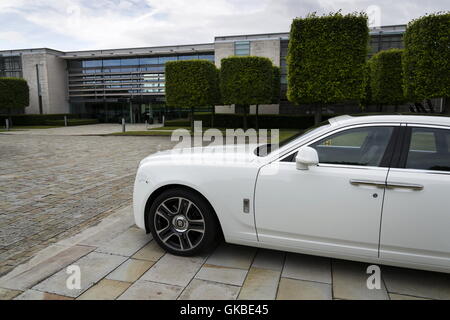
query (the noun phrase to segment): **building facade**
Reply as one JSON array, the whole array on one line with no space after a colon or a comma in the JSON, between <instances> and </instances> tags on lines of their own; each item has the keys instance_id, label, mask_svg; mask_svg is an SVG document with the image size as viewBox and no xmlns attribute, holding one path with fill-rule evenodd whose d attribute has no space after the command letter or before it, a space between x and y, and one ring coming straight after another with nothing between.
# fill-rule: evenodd
<instances>
[{"instance_id":1,"label":"building facade","mask_svg":"<svg viewBox=\"0 0 450 320\"><path fill-rule=\"evenodd\" d=\"M27 114L52 114L73 113L92 118L97 118L102 122L118 122L124 116L128 122L142 122L153 116L154 111L165 107L165 62L170 61L200 59L205 59L214 62L219 68L222 59L231 56L260 56L269 58L277 66L281 67L282 90L285 94L287 87L287 65L286 61L290 33L273 33L271 34L244 35L216 37L213 43L188 45L120 49L65 52L49 49L33 49L0 51L0 77L21 77L27 80L30 88L30 106L24 109ZM370 56L379 51L391 48L403 48L403 36L406 26L400 25L370 29ZM272 114L297 112L299 108L292 106L282 93L282 101L276 105L265 105L260 107L260 112ZM233 106L217 106L215 111L226 113L240 112Z\"/></svg>"}]
</instances>

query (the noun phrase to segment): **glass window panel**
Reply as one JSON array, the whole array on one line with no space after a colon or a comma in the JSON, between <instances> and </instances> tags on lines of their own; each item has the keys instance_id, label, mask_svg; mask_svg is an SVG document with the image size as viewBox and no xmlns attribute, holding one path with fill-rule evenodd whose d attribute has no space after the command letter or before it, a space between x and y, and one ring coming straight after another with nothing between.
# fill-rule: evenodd
<instances>
[{"instance_id":1,"label":"glass window panel","mask_svg":"<svg viewBox=\"0 0 450 320\"><path fill-rule=\"evenodd\" d=\"M176 61L177 59L177 57L173 56L166 56L164 57L159 57L159 64L164 64L168 61Z\"/></svg>"},{"instance_id":2,"label":"glass window panel","mask_svg":"<svg viewBox=\"0 0 450 320\"><path fill-rule=\"evenodd\" d=\"M134 58L132 59L121 59L121 66L135 66L139 65L139 60L138 58Z\"/></svg>"},{"instance_id":3,"label":"glass window panel","mask_svg":"<svg viewBox=\"0 0 450 320\"><path fill-rule=\"evenodd\" d=\"M199 55L199 59L206 60L214 61L214 55Z\"/></svg>"},{"instance_id":4,"label":"glass window panel","mask_svg":"<svg viewBox=\"0 0 450 320\"><path fill-rule=\"evenodd\" d=\"M83 62L83 67L85 68L98 67L102 67L102 60L86 60L84 61Z\"/></svg>"},{"instance_id":5,"label":"glass window panel","mask_svg":"<svg viewBox=\"0 0 450 320\"><path fill-rule=\"evenodd\" d=\"M450 150L449 146L450 138L450 130L425 128L413 128L412 131L411 139L406 166L406 168L427 170L450 171Z\"/></svg>"},{"instance_id":6,"label":"glass window panel","mask_svg":"<svg viewBox=\"0 0 450 320\"><path fill-rule=\"evenodd\" d=\"M379 166L388 144L393 131L393 127L365 127L363 128L350 129L327 137L311 145L318 152L320 163L326 163L347 165L370 166Z\"/></svg>"},{"instance_id":7,"label":"glass window panel","mask_svg":"<svg viewBox=\"0 0 450 320\"><path fill-rule=\"evenodd\" d=\"M178 56L178 60L193 60L198 59L198 55L185 55L181 56Z\"/></svg>"},{"instance_id":8,"label":"glass window panel","mask_svg":"<svg viewBox=\"0 0 450 320\"><path fill-rule=\"evenodd\" d=\"M146 58L140 58L140 65L149 65L158 64L158 57L150 57Z\"/></svg>"},{"instance_id":9,"label":"glass window panel","mask_svg":"<svg viewBox=\"0 0 450 320\"><path fill-rule=\"evenodd\" d=\"M103 65L107 67L120 66L121 64L121 63L120 59L113 59L111 60L105 60L103 61Z\"/></svg>"},{"instance_id":10,"label":"glass window panel","mask_svg":"<svg viewBox=\"0 0 450 320\"><path fill-rule=\"evenodd\" d=\"M250 53L248 49L236 49L235 52L236 55L249 55Z\"/></svg>"}]
</instances>

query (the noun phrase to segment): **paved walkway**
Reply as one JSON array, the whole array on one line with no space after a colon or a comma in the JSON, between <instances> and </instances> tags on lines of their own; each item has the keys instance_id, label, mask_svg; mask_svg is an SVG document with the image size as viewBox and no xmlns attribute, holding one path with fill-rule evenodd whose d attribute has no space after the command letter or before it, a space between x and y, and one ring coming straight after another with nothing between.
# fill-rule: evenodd
<instances>
[{"instance_id":1,"label":"paved walkway","mask_svg":"<svg viewBox=\"0 0 450 320\"><path fill-rule=\"evenodd\" d=\"M55 136L53 135L74 136L104 135L123 131L122 130L122 126L119 124L94 124L96 125L75 126L44 129L22 129L15 131L11 131L7 132L3 131L2 134L17 135L48 135ZM160 124L156 124L147 126L144 124L126 124L126 131L145 131L149 128L157 128L163 126Z\"/></svg>"},{"instance_id":2,"label":"paved walkway","mask_svg":"<svg viewBox=\"0 0 450 320\"><path fill-rule=\"evenodd\" d=\"M98 225L48 247L27 263L0 279L0 297L4 299L177 299L185 300L206 299L405 299L450 299L450 278L448 274L444 274L389 267L382 267L382 289L369 290L366 286L367 277L365 264L332 259L224 244L219 245L213 252L200 256L187 258L174 256L160 249L150 235L134 226L131 206L117 211L106 218ZM81 288L72 289L67 288L68 266L79 266L81 273Z\"/></svg>"},{"instance_id":3,"label":"paved walkway","mask_svg":"<svg viewBox=\"0 0 450 320\"><path fill-rule=\"evenodd\" d=\"M98 221L109 214L112 210L131 204L132 188L138 162L146 156L159 150L171 148L173 144L165 137L112 137L23 135L0 135L0 276L31 257L39 250Z\"/></svg>"}]
</instances>

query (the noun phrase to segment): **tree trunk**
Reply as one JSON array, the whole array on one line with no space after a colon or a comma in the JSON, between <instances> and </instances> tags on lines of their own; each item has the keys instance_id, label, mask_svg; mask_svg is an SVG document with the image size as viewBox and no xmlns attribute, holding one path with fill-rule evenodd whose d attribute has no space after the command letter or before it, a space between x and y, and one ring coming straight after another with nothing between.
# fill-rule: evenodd
<instances>
[{"instance_id":1,"label":"tree trunk","mask_svg":"<svg viewBox=\"0 0 450 320\"><path fill-rule=\"evenodd\" d=\"M314 116L315 121L315 125L318 125L321 121L322 123L322 109L320 105L316 105L315 108L315 112Z\"/></svg>"},{"instance_id":2,"label":"tree trunk","mask_svg":"<svg viewBox=\"0 0 450 320\"><path fill-rule=\"evenodd\" d=\"M258 132L259 128L259 106L257 103L256 108L256 113L255 124L255 128Z\"/></svg>"},{"instance_id":3,"label":"tree trunk","mask_svg":"<svg viewBox=\"0 0 450 320\"><path fill-rule=\"evenodd\" d=\"M12 123L11 108L7 108L8 112L8 118L9 124L9 128L12 128L13 124Z\"/></svg>"},{"instance_id":4,"label":"tree trunk","mask_svg":"<svg viewBox=\"0 0 450 320\"><path fill-rule=\"evenodd\" d=\"M190 118L191 130L191 134L195 133L194 132L194 107L191 107L190 114Z\"/></svg>"},{"instance_id":5,"label":"tree trunk","mask_svg":"<svg viewBox=\"0 0 450 320\"><path fill-rule=\"evenodd\" d=\"M447 114L450 113L450 99L449 97L445 97L444 99L443 97L443 105L442 112L443 114Z\"/></svg>"},{"instance_id":6,"label":"tree trunk","mask_svg":"<svg viewBox=\"0 0 450 320\"><path fill-rule=\"evenodd\" d=\"M215 111L215 106L213 106L212 111L211 118L211 122L210 127L213 128L214 128Z\"/></svg>"},{"instance_id":7,"label":"tree trunk","mask_svg":"<svg viewBox=\"0 0 450 320\"><path fill-rule=\"evenodd\" d=\"M244 131L247 131L248 127L247 118L249 106L248 105L244 105L243 107L244 111L243 122L243 127Z\"/></svg>"}]
</instances>

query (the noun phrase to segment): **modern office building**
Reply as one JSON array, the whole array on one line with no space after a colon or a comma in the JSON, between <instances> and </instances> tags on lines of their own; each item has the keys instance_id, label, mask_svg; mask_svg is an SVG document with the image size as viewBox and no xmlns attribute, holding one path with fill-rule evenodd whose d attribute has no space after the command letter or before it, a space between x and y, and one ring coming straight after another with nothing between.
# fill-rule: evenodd
<instances>
[{"instance_id":1,"label":"modern office building","mask_svg":"<svg viewBox=\"0 0 450 320\"><path fill-rule=\"evenodd\" d=\"M115 122L124 117L130 122L143 122L153 110L164 106L165 96L165 87L164 64L168 61L198 59L204 59L212 61L219 67L222 58L235 55L242 56L252 55L268 57L282 70L282 89L285 93L287 86L287 70L286 59L290 33L274 33L270 34L228 36L216 37L213 43L202 44L120 49L64 52L46 48L0 51L0 76L21 77L27 80L30 88L30 106L23 111L28 114L43 114L74 113L97 118L103 122ZM381 50L403 47L402 38L406 25L397 25L371 29L370 56ZM287 113L298 112L299 108L295 108L284 98L279 105L261 106L261 113ZM217 106L217 112L236 112L235 106Z\"/></svg>"}]
</instances>

